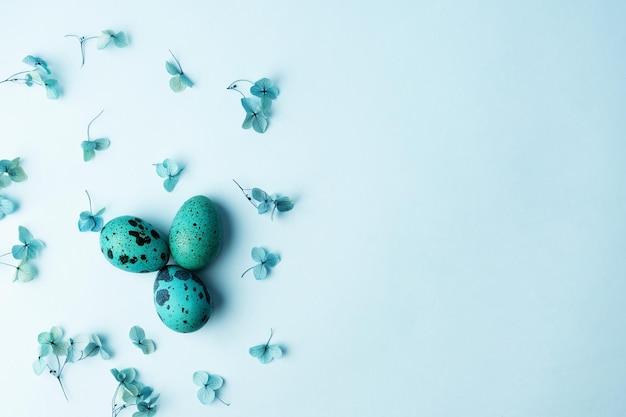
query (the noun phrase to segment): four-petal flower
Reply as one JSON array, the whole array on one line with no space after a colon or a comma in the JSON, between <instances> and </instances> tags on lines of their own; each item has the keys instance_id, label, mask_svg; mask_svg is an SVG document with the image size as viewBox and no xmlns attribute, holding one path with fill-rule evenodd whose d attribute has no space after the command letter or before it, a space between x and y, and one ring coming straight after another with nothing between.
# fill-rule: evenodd
<instances>
[{"instance_id":1,"label":"four-petal flower","mask_svg":"<svg viewBox=\"0 0 626 417\"><path fill-rule=\"evenodd\" d=\"M269 268L274 267L281 261L278 255L268 252L262 248L258 247L254 247L251 252L251 256L254 261L259 263L254 266L249 268L242 274L242 278L248 271L252 270L254 276L256 280L260 280L266 278L269 272Z\"/></svg>"},{"instance_id":2,"label":"four-petal flower","mask_svg":"<svg viewBox=\"0 0 626 417\"><path fill-rule=\"evenodd\" d=\"M193 383L200 387L197 393L197 397L202 404L209 404L217 397L215 391L219 389L223 386L224 381L222 377L218 375L210 374L205 371L196 371L193 375Z\"/></svg>"},{"instance_id":3,"label":"four-petal flower","mask_svg":"<svg viewBox=\"0 0 626 417\"><path fill-rule=\"evenodd\" d=\"M69 345L67 341L63 340L63 330L59 327L53 326L49 332L43 332L39 334L37 339L40 345L39 357L45 357L52 353L58 356L65 356L68 351Z\"/></svg>"},{"instance_id":4,"label":"four-petal flower","mask_svg":"<svg viewBox=\"0 0 626 417\"><path fill-rule=\"evenodd\" d=\"M19 240L24 244L20 245L14 245L12 248L12 254L15 259L20 260L25 258L30 259L36 258L40 250L45 246L43 242L38 239L34 239L30 231L22 226L18 226L19 236Z\"/></svg>"},{"instance_id":5,"label":"four-petal flower","mask_svg":"<svg viewBox=\"0 0 626 417\"><path fill-rule=\"evenodd\" d=\"M272 100L276 99L278 95L278 88L274 87L272 81L268 78L263 78L254 83L254 84L250 89L251 94L260 98L262 102L263 107L266 108L270 107Z\"/></svg>"},{"instance_id":6,"label":"four-petal flower","mask_svg":"<svg viewBox=\"0 0 626 417\"><path fill-rule=\"evenodd\" d=\"M127 47L128 41L125 33L121 31L116 33L111 30L103 30L97 38L97 49L104 49L110 44L111 40L115 46L119 48Z\"/></svg>"},{"instance_id":7,"label":"four-petal flower","mask_svg":"<svg viewBox=\"0 0 626 417\"><path fill-rule=\"evenodd\" d=\"M246 117L242 125L243 129L249 129L251 126L257 133L263 133L266 131L268 124L267 116L262 105L262 101L257 98L242 98L241 103L246 113Z\"/></svg>"}]
</instances>

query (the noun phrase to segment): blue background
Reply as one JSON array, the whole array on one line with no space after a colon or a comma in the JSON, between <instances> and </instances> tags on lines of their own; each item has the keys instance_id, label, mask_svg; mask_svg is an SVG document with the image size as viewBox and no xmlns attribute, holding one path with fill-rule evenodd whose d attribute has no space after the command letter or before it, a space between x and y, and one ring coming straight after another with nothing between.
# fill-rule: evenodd
<instances>
[{"instance_id":1,"label":"blue background","mask_svg":"<svg viewBox=\"0 0 626 417\"><path fill-rule=\"evenodd\" d=\"M626 3L619 1L394 1L371 3L348 1L182 1L161 6L147 1L5 3L0 21L1 72L7 76L22 69L21 59L28 54L43 56L58 75L65 93L57 102L49 101L40 89L0 84L0 159L21 156L30 180L1 191L20 202L20 210L0 222L0 254L17 242L17 226L23 224L48 244L37 264L41 276L29 284L11 283L11 269L0 269L0 324L4 331L0 369L4 415L80 416L107 413L115 383L107 369L135 366L144 381L161 393L159 416L198 415L207 411L223 415L374 416L617 416L626 414L625 304L626 193L624 185L626 74ZM227 242L218 262L202 275L217 296L216 314L203 330L190 335L173 334L155 317L149 292L153 277L136 277L114 269L101 258L96 237L76 230L77 215L87 207L83 189L89 189L96 207L107 206L106 220L125 214L139 215L164 230L183 201L196 194L206 194L220 205L228 232ZM66 404L52 377L34 375L30 367L37 354L36 334L60 324L69 333L103 333L115 355L109 363L93 359L69 368L65 380L72 401ZM225 89L233 80L272 77L280 91L265 135L240 129L244 117L237 94ZM296 208L273 222L257 215L230 179L294 197ZM94 44L86 44L86 65L80 70L77 41L62 37L69 33L92 35L107 28L128 32L132 43L127 49L97 51ZM200 405L190 376L198 369L220 374L227 380L220 396L233 405ZM259 245L279 253L283 259L266 281L238 278L251 263L249 249ZM171 48L196 86L178 95L168 90L164 63ZM247 347L264 342L272 326L286 357L264 367L247 355ZM87 123L104 108L91 133L111 138L111 147L85 165L80 149ZM174 157L187 167L174 193L164 192L151 164ZM128 342L127 330L138 323L158 345L157 353L145 357Z\"/></svg>"}]
</instances>

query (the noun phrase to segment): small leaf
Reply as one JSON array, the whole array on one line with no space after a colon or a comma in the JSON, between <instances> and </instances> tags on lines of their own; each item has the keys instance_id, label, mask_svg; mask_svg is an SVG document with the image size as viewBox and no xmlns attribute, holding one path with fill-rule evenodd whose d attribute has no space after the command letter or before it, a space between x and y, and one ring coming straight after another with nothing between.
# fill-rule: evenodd
<instances>
[{"instance_id":1,"label":"small leaf","mask_svg":"<svg viewBox=\"0 0 626 417\"><path fill-rule=\"evenodd\" d=\"M254 261L259 262L263 262L267 256L267 252L262 248L258 247L253 247L251 251L251 256Z\"/></svg>"},{"instance_id":2,"label":"small leaf","mask_svg":"<svg viewBox=\"0 0 626 417\"><path fill-rule=\"evenodd\" d=\"M214 390L204 387L198 390L197 396L200 402L205 405L211 403L215 398L215 394Z\"/></svg>"},{"instance_id":3,"label":"small leaf","mask_svg":"<svg viewBox=\"0 0 626 417\"><path fill-rule=\"evenodd\" d=\"M275 267L280 261L280 259L276 254L270 253L266 256L264 263L266 265L269 267Z\"/></svg>"},{"instance_id":4,"label":"small leaf","mask_svg":"<svg viewBox=\"0 0 626 417\"><path fill-rule=\"evenodd\" d=\"M20 182L24 181L28 178L25 172L20 165L19 167L20 157L13 159L10 163L6 172L8 173L10 179L14 182Z\"/></svg>"},{"instance_id":5,"label":"small leaf","mask_svg":"<svg viewBox=\"0 0 626 417\"><path fill-rule=\"evenodd\" d=\"M123 392L122 397L123 401L127 404L137 404L139 389L136 385L130 385L124 388L126 389Z\"/></svg>"},{"instance_id":6,"label":"small leaf","mask_svg":"<svg viewBox=\"0 0 626 417\"><path fill-rule=\"evenodd\" d=\"M255 278L255 279L260 280L266 278L268 271L266 266L262 263L260 263L253 268L253 274Z\"/></svg>"},{"instance_id":7,"label":"small leaf","mask_svg":"<svg viewBox=\"0 0 626 417\"><path fill-rule=\"evenodd\" d=\"M276 209L280 212L285 212L290 210L293 209L294 205L292 201L287 197L281 197L277 199L276 199L274 203L276 207Z\"/></svg>"},{"instance_id":8,"label":"small leaf","mask_svg":"<svg viewBox=\"0 0 626 417\"><path fill-rule=\"evenodd\" d=\"M169 61L166 61L166 71L171 75L179 75L182 73L181 72L177 66L173 63Z\"/></svg>"},{"instance_id":9,"label":"small leaf","mask_svg":"<svg viewBox=\"0 0 626 417\"><path fill-rule=\"evenodd\" d=\"M27 244L31 239L32 241L33 237L30 231L26 228L22 226L18 226L18 238L22 243Z\"/></svg>"},{"instance_id":10,"label":"small leaf","mask_svg":"<svg viewBox=\"0 0 626 417\"><path fill-rule=\"evenodd\" d=\"M195 384L199 386L203 386L208 382L209 376L208 372L202 371L197 371L193 373L192 379L194 383Z\"/></svg>"},{"instance_id":11,"label":"small leaf","mask_svg":"<svg viewBox=\"0 0 626 417\"><path fill-rule=\"evenodd\" d=\"M84 149L83 147L83 158L86 163L94 158L95 158L95 150L93 149Z\"/></svg>"},{"instance_id":12,"label":"small leaf","mask_svg":"<svg viewBox=\"0 0 626 417\"><path fill-rule=\"evenodd\" d=\"M269 211L271 206L271 204L267 202L266 202L259 204L259 206L257 208L258 214L263 214Z\"/></svg>"},{"instance_id":13,"label":"small leaf","mask_svg":"<svg viewBox=\"0 0 626 417\"><path fill-rule=\"evenodd\" d=\"M16 260L20 260L26 258L27 252L27 247L24 245L16 245L12 247L12 255Z\"/></svg>"},{"instance_id":14,"label":"small leaf","mask_svg":"<svg viewBox=\"0 0 626 417\"><path fill-rule=\"evenodd\" d=\"M44 85L46 90L46 94L48 99L57 99L60 95L60 91L59 89L57 80L53 79L48 79L44 81Z\"/></svg>"},{"instance_id":15,"label":"small leaf","mask_svg":"<svg viewBox=\"0 0 626 417\"><path fill-rule=\"evenodd\" d=\"M180 77L180 81L186 86L191 88L194 85L192 81L188 78L186 74L182 73L181 73L179 77Z\"/></svg>"},{"instance_id":16,"label":"small leaf","mask_svg":"<svg viewBox=\"0 0 626 417\"><path fill-rule=\"evenodd\" d=\"M176 75L171 78L169 82L170 87L172 91L177 92L182 92L186 87L185 83L183 83L181 79L181 75Z\"/></svg>"},{"instance_id":17,"label":"small leaf","mask_svg":"<svg viewBox=\"0 0 626 417\"><path fill-rule=\"evenodd\" d=\"M209 388L214 390L218 390L219 389L223 386L223 382L224 382L223 378L217 375L209 375L209 378L205 385Z\"/></svg>"},{"instance_id":18,"label":"small leaf","mask_svg":"<svg viewBox=\"0 0 626 417\"><path fill-rule=\"evenodd\" d=\"M2 173L1 175L0 173L0 188L4 188L9 186L12 183L10 178L9 176Z\"/></svg>"},{"instance_id":19,"label":"small leaf","mask_svg":"<svg viewBox=\"0 0 626 417\"><path fill-rule=\"evenodd\" d=\"M39 357L38 359L34 361L32 365L33 369L36 375L41 375L47 366L47 364L43 357Z\"/></svg>"},{"instance_id":20,"label":"small leaf","mask_svg":"<svg viewBox=\"0 0 626 417\"><path fill-rule=\"evenodd\" d=\"M143 329L139 326L134 326L130 328L129 336L131 340L132 341L138 343L142 341L145 337L145 333Z\"/></svg>"},{"instance_id":21,"label":"small leaf","mask_svg":"<svg viewBox=\"0 0 626 417\"><path fill-rule=\"evenodd\" d=\"M99 138L92 141L95 143L95 150L104 150L109 148L110 144L110 140L106 138Z\"/></svg>"},{"instance_id":22,"label":"small leaf","mask_svg":"<svg viewBox=\"0 0 626 417\"><path fill-rule=\"evenodd\" d=\"M123 48L127 46L128 46L128 41L126 36L124 32L120 31L113 36L113 41L115 46L119 48Z\"/></svg>"},{"instance_id":23,"label":"small leaf","mask_svg":"<svg viewBox=\"0 0 626 417\"><path fill-rule=\"evenodd\" d=\"M251 194L252 192L252 197L257 201L262 202L266 202L270 200L268 194L264 191L256 187L252 189Z\"/></svg>"},{"instance_id":24,"label":"small leaf","mask_svg":"<svg viewBox=\"0 0 626 417\"><path fill-rule=\"evenodd\" d=\"M7 215L12 214L16 210L16 206L14 202L3 196L0 196L0 219L4 218Z\"/></svg>"},{"instance_id":25,"label":"small leaf","mask_svg":"<svg viewBox=\"0 0 626 417\"><path fill-rule=\"evenodd\" d=\"M156 345L154 341L150 339L144 339L141 343L140 347L143 353L147 355L153 353L156 349Z\"/></svg>"},{"instance_id":26,"label":"small leaf","mask_svg":"<svg viewBox=\"0 0 626 417\"><path fill-rule=\"evenodd\" d=\"M20 262L16 268L16 273L14 281L24 282L28 282L32 280L37 276L38 272L36 268L31 264L27 262L27 258L23 258Z\"/></svg>"},{"instance_id":27,"label":"small leaf","mask_svg":"<svg viewBox=\"0 0 626 417\"><path fill-rule=\"evenodd\" d=\"M163 185L165 190L169 192L172 192L176 185L178 181L178 176L175 176L165 179Z\"/></svg>"},{"instance_id":28,"label":"small leaf","mask_svg":"<svg viewBox=\"0 0 626 417\"><path fill-rule=\"evenodd\" d=\"M266 117L262 117L257 115L252 121L252 126L255 131L259 133L263 133L266 131L268 124L267 118Z\"/></svg>"},{"instance_id":29,"label":"small leaf","mask_svg":"<svg viewBox=\"0 0 626 417\"><path fill-rule=\"evenodd\" d=\"M163 165L166 170L168 176L172 176L178 174L180 171L178 164L174 161L168 158L166 158L163 163Z\"/></svg>"}]
</instances>

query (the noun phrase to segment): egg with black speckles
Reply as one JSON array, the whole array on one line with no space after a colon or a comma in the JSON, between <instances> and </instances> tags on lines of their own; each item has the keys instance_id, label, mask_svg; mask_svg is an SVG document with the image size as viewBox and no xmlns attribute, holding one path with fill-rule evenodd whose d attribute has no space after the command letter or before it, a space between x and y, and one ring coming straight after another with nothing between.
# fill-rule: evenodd
<instances>
[{"instance_id":1,"label":"egg with black speckles","mask_svg":"<svg viewBox=\"0 0 626 417\"><path fill-rule=\"evenodd\" d=\"M107 261L116 267L123 270L136 273L153 272L161 269L167 264L170 254L167 240L149 223L135 216L119 216L107 222L100 232L100 243L101 251Z\"/></svg>"},{"instance_id":2,"label":"egg with black speckles","mask_svg":"<svg viewBox=\"0 0 626 417\"><path fill-rule=\"evenodd\" d=\"M222 225L218 210L210 199L200 194L185 201L174 217L169 232L169 246L173 258L179 266L189 270L197 270L206 266L216 258L221 247L222 241Z\"/></svg>"},{"instance_id":3,"label":"egg with black speckles","mask_svg":"<svg viewBox=\"0 0 626 417\"><path fill-rule=\"evenodd\" d=\"M203 327L210 317L212 312L212 299L204 283L193 273L179 266L169 265L159 271L155 280L153 294L155 309L162 322L170 329L182 333L188 333L196 331Z\"/></svg>"}]
</instances>

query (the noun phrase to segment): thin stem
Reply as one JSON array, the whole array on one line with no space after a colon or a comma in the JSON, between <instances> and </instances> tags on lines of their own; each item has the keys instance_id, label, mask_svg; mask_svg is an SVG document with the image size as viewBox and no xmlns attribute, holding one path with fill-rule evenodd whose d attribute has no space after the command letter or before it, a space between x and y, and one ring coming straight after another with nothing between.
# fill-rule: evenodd
<instances>
[{"instance_id":1,"label":"thin stem","mask_svg":"<svg viewBox=\"0 0 626 417\"><path fill-rule=\"evenodd\" d=\"M15 77L22 74L30 73L33 70L24 70L26 71L21 71L14 74L10 76L6 79L2 81L0 81L0 83L7 82L13 82L17 80L18 79L12 79Z\"/></svg>"},{"instance_id":2,"label":"thin stem","mask_svg":"<svg viewBox=\"0 0 626 417\"><path fill-rule=\"evenodd\" d=\"M87 128L87 134L88 140L91 140L90 135L90 127L93 122L102 114L104 110L102 110L99 114L90 121Z\"/></svg>"},{"instance_id":3,"label":"thin stem","mask_svg":"<svg viewBox=\"0 0 626 417\"><path fill-rule=\"evenodd\" d=\"M16 269L16 273L14 278L13 281L13 282L17 281L18 277L18 273L20 269L19 267L5 262L0 262L0 265L3 265L11 267L15 269Z\"/></svg>"},{"instance_id":4,"label":"thin stem","mask_svg":"<svg viewBox=\"0 0 626 417\"><path fill-rule=\"evenodd\" d=\"M65 398L68 403L69 401L69 399L67 395L63 384L61 380L60 375L56 376L56 377L59 383Z\"/></svg>"},{"instance_id":5,"label":"thin stem","mask_svg":"<svg viewBox=\"0 0 626 417\"><path fill-rule=\"evenodd\" d=\"M10 82L18 84L26 84L27 81L29 81L25 78L11 78L13 79L9 79L1 81L0 82L1 83ZM30 81L39 85L43 85L42 84L31 79Z\"/></svg>"},{"instance_id":6,"label":"thin stem","mask_svg":"<svg viewBox=\"0 0 626 417\"><path fill-rule=\"evenodd\" d=\"M253 266L244 271L244 272L241 276L242 279L246 273L253 269L253 268L257 265Z\"/></svg>"},{"instance_id":7,"label":"thin stem","mask_svg":"<svg viewBox=\"0 0 626 417\"><path fill-rule=\"evenodd\" d=\"M233 181L240 189L244 195L256 209L257 208L259 207L253 202L251 197L245 192L245 188L244 190L237 181L233 179Z\"/></svg>"},{"instance_id":8,"label":"thin stem","mask_svg":"<svg viewBox=\"0 0 626 417\"><path fill-rule=\"evenodd\" d=\"M2 257L6 256L10 254L12 254L12 252L7 252L7 253L0 255L0 257Z\"/></svg>"},{"instance_id":9,"label":"thin stem","mask_svg":"<svg viewBox=\"0 0 626 417\"><path fill-rule=\"evenodd\" d=\"M90 213L94 212L93 211L92 208L92 204L90 196L87 190L85 190L85 192L87 195L89 202Z\"/></svg>"},{"instance_id":10,"label":"thin stem","mask_svg":"<svg viewBox=\"0 0 626 417\"><path fill-rule=\"evenodd\" d=\"M229 87L230 88L235 88L237 87L236 83L241 82L246 82L254 85L255 84L251 81L246 79L239 79L234 81L233 81Z\"/></svg>"},{"instance_id":11,"label":"thin stem","mask_svg":"<svg viewBox=\"0 0 626 417\"><path fill-rule=\"evenodd\" d=\"M118 415L121 410L120 408L117 408L116 400L119 395L119 393L120 389L122 385L120 382L117 387L113 395L111 403L112 411L112 417L114 417Z\"/></svg>"},{"instance_id":12,"label":"thin stem","mask_svg":"<svg viewBox=\"0 0 626 417\"><path fill-rule=\"evenodd\" d=\"M223 404L227 406L230 406L230 404L223 401L220 397L216 395L216 398Z\"/></svg>"},{"instance_id":13,"label":"thin stem","mask_svg":"<svg viewBox=\"0 0 626 417\"><path fill-rule=\"evenodd\" d=\"M63 365L60 365L58 373L58 374L59 379L65 367L68 362L68 359L66 355ZM58 360L58 357L57 358Z\"/></svg>"},{"instance_id":14,"label":"thin stem","mask_svg":"<svg viewBox=\"0 0 626 417\"><path fill-rule=\"evenodd\" d=\"M113 410L113 416L117 416L123 410L128 407L128 404L122 404Z\"/></svg>"},{"instance_id":15,"label":"thin stem","mask_svg":"<svg viewBox=\"0 0 626 417\"><path fill-rule=\"evenodd\" d=\"M168 50L172 56L179 68L180 74L181 75L183 74L183 70L181 65L179 61L177 59L173 53L169 48Z\"/></svg>"},{"instance_id":16,"label":"thin stem","mask_svg":"<svg viewBox=\"0 0 626 417\"><path fill-rule=\"evenodd\" d=\"M246 97L244 93L240 90L239 91L237 83L242 82L246 82L251 84L255 84L251 82L251 81L243 79L239 79L231 83L227 88L229 90L233 90L239 92L244 98Z\"/></svg>"},{"instance_id":17,"label":"thin stem","mask_svg":"<svg viewBox=\"0 0 626 417\"><path fill-rule=\"evenodd\" d=\"M57 378L60 378L62 369L60 362L59 356L55 354L56 359L57 363L57 371L55 371L55 376L57 376Z\"/></svg>"},{"instance_id":18,"label":"thin stem","mask_svg":"<svg viewBox=\"0 0 626 417\"><path fill-rule=\"evenodd\" d=\"M70 34L63 36L66 37L72 37L76 38L79 42L80 43L81 59L81 69L84 65L85 60L84 47L84 42L88 39L83 36L73 35L74 34Z\"/></svg>"},{"instance_id":19,"label":"thin stem","mask_svg":"<svg viewBox=\"0 0 626 417\"><path fill-rule=\"evenodd\" d=\"M3 262L0 262L0 264L12 267L16 269L17 269L17 266L15 266L11 264Z\"/></svg>"},{"instance_id":20,"label":"thin stem","mask_svg":"<svg viewBox=\"0 0 626 417\"><path fill-rule=\"evenodd\" d=\"M271 327L270 332L270 336L268 340L265 345L266 346L268 346L273 336L273 330Z\"/></svg>"}]
</instances>

